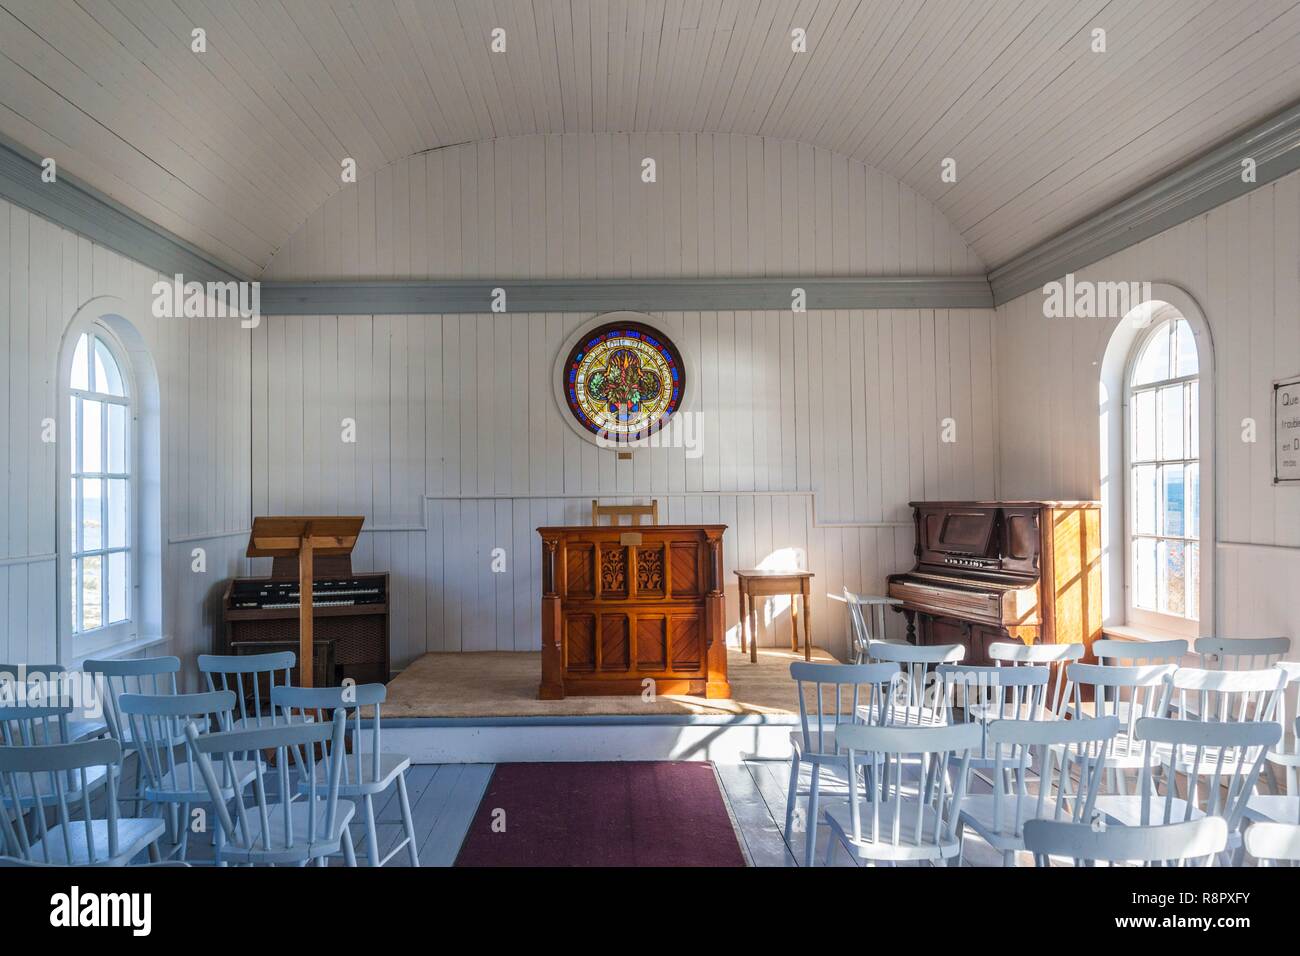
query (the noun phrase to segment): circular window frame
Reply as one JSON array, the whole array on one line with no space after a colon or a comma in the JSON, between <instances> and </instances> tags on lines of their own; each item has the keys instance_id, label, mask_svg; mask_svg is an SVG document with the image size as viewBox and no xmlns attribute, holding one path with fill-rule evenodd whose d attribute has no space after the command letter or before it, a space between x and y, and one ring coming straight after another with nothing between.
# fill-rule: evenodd
<instances>
[{"instance_id":1,"label":"circular window frame","mask_svg":"<svg viewBox=\"0 0 1300 956\"><path fill-rule=\"evenodd\" d=\"M555 358L552 375L553 395L561 417L573 432L592 445L606 450L623 451L644 447L652 437L633 439L625 443L601 436L583 426L575 417L568 403L565 385L568 358L580 342L602 326L614 324L637 324L645 327L665 342L678 356L684 377L677 409L666 419L665 428L670 427L673 420L691 408L695 393L695 365L689 352L681 346L675 337L663 331L663 324L652 315L633 311L615 311L598 315L581 325L566 339Z\"/></svg>"}]
</instances>

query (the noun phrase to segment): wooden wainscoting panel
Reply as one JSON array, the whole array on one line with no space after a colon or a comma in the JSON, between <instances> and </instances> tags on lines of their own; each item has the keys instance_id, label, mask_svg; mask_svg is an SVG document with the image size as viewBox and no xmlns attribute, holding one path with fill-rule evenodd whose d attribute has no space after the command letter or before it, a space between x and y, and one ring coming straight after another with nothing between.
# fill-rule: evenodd
<instances>
[{"instance_id":1,"label":"wooden wainscoting panel","mask_svg":"<svg viewBox=\"0 0 1300 956\"><path fill-rule=\"evenodd\" d=\"M564 593L568 598L589 598L595 595L595 546L589 542L569 543L564 549L565 574Z\"/></svg>"},{"instance_id":2,"label":"wooden wainscoting panel","mask_svg":"<svg viewBox=\"0 0 1300 956\"><path fill-rule=\"evenodd\" d=\"M701 548L694 541L671 544L671 592L673 597L701 596L705 589L701 573Z\"/></svg>"},{"instance_id":3,"label":"wooden wainscoting panel","mask_svg":"<svg viewBox=\"0 0 1300 956\"><path fill-rule=\"evenodd\" d=\"M566 658L565 666L568 670L579 671L595 671L595 614L571 613L564 616Z\"/></svg>"},{"instance_id":4,"label":"wooden wainscoting panel","mask_svg":"<svg viewBox=\"0 0 1300 956\"><path fill-rule=\"evenodd\" d=\"M696 614L672 615L670 626L671 642L671 669L677 671L688 670L698 670L703 659L704 650L703 645L704 634L701 617Z\"/></svg>"},{"instance_id":5,"label":"wooden wainscoting panel","mask_svg":"<svg viewBox=\"0 0 1300 956\"><path fill-rule=\"evenodd\" d=\"M638 669L645 670L663 670L667 668L668 657L667 636L667 616L658 614L638 615L636 626L636 657Z\"/></svg>"},{"instance_id":6,"label":"wooden wainscoting panel","mask_svg":"<svg viewBox=\"0 0 1300 956\"><path fill-rule=\"evenodd\" d=\"M601 639L599 669L603 671L627 672L630 668L630 622L627 613L607 612L600 615L600 635Z\"/></svg>"}]
</instances>

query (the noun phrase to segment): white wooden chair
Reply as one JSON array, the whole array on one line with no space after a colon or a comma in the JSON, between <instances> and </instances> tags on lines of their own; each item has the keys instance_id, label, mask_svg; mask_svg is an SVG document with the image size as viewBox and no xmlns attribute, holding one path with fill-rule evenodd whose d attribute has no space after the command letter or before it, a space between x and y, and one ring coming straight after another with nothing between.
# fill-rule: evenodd
<instances>
[{"instance_id":1,"label":"white wooden chair","mask_svg":"<svg viewBox=\"0 0 1300 956\"><path fill-rule=\"evenodd\" d=\"M119 818L116 780L122 752L117 740L101 738L68 743L0 747L0 799L9 807L19 808L19 812L0 814L0 853L20 860L70 866L123 866L146 849L152 860L158 860L157 842L166 828L161 818ZM92 774L104 781L106 818L97 819L92 812ZM53 812L55 823L48 822Z\"/></svg>"},{"instance_id":2,"label":"white wooden chair","mask_svg":"<svg viewBox=\"0 0 1300 956\"><path fill-rule=\"evenodd\" d=\"M1287 637L1257 638L1235 638L1201 637L1194 642L1194 652L1200 656L1200 667L1207 669L1230 670L1255 670L1269 668L1280 662L1291 649L1291 639Z\"/></svg>"},{"instance_id":3,"label":"white wooden chair","mask_svg":"<svg viewBox=\"0 0 1300 956\"><path fill-rule=\"evenodd\" d=\"M1070 687L1067 674L1069 664L1081 660L1086 651L1083 644L1040 644L1028 645L1018 642L996 642L988 645L987 654L997 667L1049 666L1053 672L1047 698L1048 714L1045 719L1060 719L1070 699Z\"/></svg>"},{"instance_id":4,"label":"white wooden chair","mask_svg":"<svg viewBox=\"0 0 1300 956\"><path fill-rule=\"evenodd\" d=\"M973 723L980 726L983 734L979 750L971 756L971 770L990 770L994 764L993 751L986 733L992 722L1010 720L1044 720L1046 710L1046 692L1051 673L1045 666L1006 668L957 664L937 665L934 673L941 687L942 699L948 711L948 724Z\"/></svg>"},{"instance_id":5,"label":"white wooden chair","mask_svg":"<svg viewBox=\"0 0 1300 956\"><path fill-rule=\"evenodd\" d=\"M928 862L934 864L955 862L960 852L958 829L969 773L970 757L980 746L981 728L975 724L948 726L897 726L877 727L855 724L840 727L837 740L848 753L849 800L846 807L824 811L832 836L825 855L826 865L831 862L837 845L860 860L871 863Z\"/></svg>"},{"instance_id":6,"label":"white wooden chair","mask_svg":"<svg viewBox=\"0 0 1300 956\"><path fill-rule=\"evenodd\" d=\"M381 683L324 688L277 687L272 693L272 703L291 719L328 722L330 712L351 712L351 758L344 757L339 794L341 798L360 802L365 828L365 851L370 867L383 867L404 848L411 867L419 867L418 847L406 784L406 775L412 760L407 754L385 751L383 746L381 707L386 698L386 687ZM382 855L375 815L374 800L392 787L396 789L404 837ZM369 735L363 734L362 708L370 708ZM300 778L298 782L299 795L307 796L311 782ZM317 767L318 785L325 787L326 764Z\"/></svg>"},{"instance_id":7,"label":"white wooden chair","mask_svg":"<svg viewBox=\"0 0 1300 956\"><path fill-rule=\"evenodd\" d=\"M823 796L844 797L848 794L848 764L846 751L838 745L837 732L841 726L856 723L879 725L886 721L895 683L901 672L897 663L839 664L800 661L791 663L790 674L796 682L800 711L800 729L790 733L792 756L787 797L785 832L787 843L792 841L799 797L807 797L807 808L803 819L805 832L805 865L814 866L820 800Z\"/></svg>"},{"instance_id":8,"label":"white wooden chair","mask_svg":"<svg viewBox=\"0 0 1300 956\"><path fill-rule=\"evenodd\" d=\"M1090 715L1117 718L1121 726L1106 752L1105 767L1110 777L1110 793L1124 793L1127 789L1126 773L1138 771L1161 756L1136 739L1135 729L1137 722L1144 718L1161 716L1166 682L1178 668L1172 665L1152 665L1130 666L1074 663L1066 669L1073 693L1067 712L1071 719L1080 719Z\"/></svg>"},{"instance_id":9,"label":"white wooden chair","mask_svg":"<svg viewBox=\"0 0 1300 956\"><path fill-rule=\"evenodd\" d=\"M873 641L868 648L870 661L897 664L902 669L888 721L891 726L942 726L948 722L949 709L943 697L942 683L932 671L940 664L960 662L966 651L962 645L918 645Z\"/></svg>"},{"instance_id":10,"label":"white wooden chair","mask_svg":"<svg viewBox=\"0 0 1300 956\"><path fill-rule=\"evenodd\" d=\"M1293 866L1300 865L1300 823L1260 822L1251 824L1246 830L1244 836L1244 845L1247 852L1262 866L1272 866L1281 863Z\"/></svg>"},{"instance_id":11,"label":"white wooden chair","mask_svg":"<svg viewBox=\"0 0 1300 956\"><path fill-rule=\"evenodd\" d=\"M1109 794L1097 797L1095 808L1111 822L1124 826L1144 826L1196 820L1208 816L1221 817L1227 822L1229 847L1240 847L1240 828L1245 809L1252 796L1269 747L1277 741L1281 729L1272 721L1225 721L1163 718L1143 718L1136 724L1136 739L1147 749L1148 757L1139 774L1138 793L1130 795Z\"/></svg>"},{"instance_id":12,"label":"white wooden chair","mask_svg":"<svg viewBox=\"0 0 1300 956\"><path fill-rule=\"evenodd\" d=\"M1071 720L1000 720L989 725L985 744L992 758L992 793L983 794L968 793L960 814L963 850L965 827L969 827L1002 855L1004 866L1015 866L1017 852L1024 849L1024 825L1037 818L1091 823L1101 781L1106 748L1120 728L1116 717ZM1033 765L1048 769L1043 774L1033 772Z\"/></svg>"},{"instance_id":13,"label":"white wooden chair","mask_svg":"<svg viewBox=\"0 0 1300 956\"><path fill-rule=\"evenodd\" d=\"M349 824L356 811L353 802L338 799L345 753L346 713L341 707L330 722L269 722L261 728L201 734L199 726L191 721L184 728L225 838L220 862L253 865L327 865L329 856L342 851L348 867L357 865ZM235 760L269 750L274 751L274 790L270 789L266 765L260 760L254 762L253 803L246 807L244 799L233 799L228 807L222 781L236 779ZM294 779L307 781L306 798L295 799ZM221 777L213 766L214 760L222 765Z\"/></svg>"},{"instance_id":14,"label":"white wooden chair","mask_svg":"<svg viewBox=\"0 0 1300 956\"><path fill-rule=\"evenodd\" d=\"M1281 767L1286 779L1285 792L1265 794L1257 793L1249 799L1245 813L1246 819L1258 822L1274 822L1300 825L1300 788L1296 784L1300 759L1294 749L1294 742L1300 735L1300 717L1295 720L1291 748L1284 749L1281 743L1268 752L1267 759L1270 764ZM1279 720L1279 727L1284 725Z\"/></svg>"},{"instance_id":15,"label":"white wooden chair","mask_svg":"<svg viewBox=\"0 0 1300 956\"><path fill-rule=\"evenodd\" d=\"M1050 866L1052 856L1072 859L1075 866L1093 866L1100 862L1110 865L1127 863L1149 866L1211 866L1227 844L1228 830L1226 822L1220 817L1207 817L1196 820L1162 825L1098 828L1091 824L1032 819L1025 824L1025 846L1033 854L1036 866Z\"/></svg>"},{"instance_id":16,"label":"white wooden chair","mask_svg":"<svg viewBox=\"0 0 1300 956\"><path fill-rule=\"evenodd\" d=\"M1160 716L1179 716L1184 719L1210 721L1276 721L1279 703L1289 674L1281 668L1270 667L1262 670L1210 670L1199 668L1178 668L1167 681Z\"/></svg>"},{"instance_id":17,"label":"white wooden chair","mask_svg":"<svg viewBox=\"0 0 1300 956\"><path fill-rule=\"evenodd\" d=\"M869 644L875 640L885 641L885 614L888 607L903 604L901 600L887 597L861 595L844 588L843 595L848 609L851 628L853 663L863 663L869 658Z\"/></svg>"},{"instance_id":18,"label":"white wooden chair","mask_svg":"<svg viewBox=\"0 0 1300 956\"><path fill-rule=\"evenodd\" d=\"M1109 639L1102 639L1093 642L1091 650L1098 663L1117 666L1150 666L1170 664L1178 666L1188 653L1188 642L1182 638L1163 641L1132 641Z\"/></svg>"}]
</instances>

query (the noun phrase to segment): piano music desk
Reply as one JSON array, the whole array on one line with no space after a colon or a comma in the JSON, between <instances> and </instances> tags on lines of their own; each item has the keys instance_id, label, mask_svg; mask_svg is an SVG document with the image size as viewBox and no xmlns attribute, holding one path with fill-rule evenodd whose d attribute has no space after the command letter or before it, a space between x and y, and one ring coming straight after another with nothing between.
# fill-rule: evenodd
<instances>
[{"instance_id":1,"label":"piano music desk","mask_svg":"<svg viewBox=\"0 0 1300 956\"><path fill-rule=\"evenodd\" d=\"M811 660L812 639L811 634L809 596L813 573L806 571L775 571L751 569L735 571L738 581L739 616L741 651L745 652L747 635L751 663L757 663L757 625L755 599L782 595L790 597L792 651L798 651L799 603L803 604L804 654L805 660ZM745 611L748 602L748 617Z\"/></svg>"}]
</instances>

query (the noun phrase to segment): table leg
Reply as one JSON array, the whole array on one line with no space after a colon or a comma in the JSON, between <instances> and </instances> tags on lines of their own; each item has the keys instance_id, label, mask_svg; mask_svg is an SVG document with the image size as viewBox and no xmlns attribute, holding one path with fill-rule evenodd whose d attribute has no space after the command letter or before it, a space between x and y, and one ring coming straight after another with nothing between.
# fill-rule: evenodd
<instances>
[{"instance_id":1,"label":"table leg","mask_svg":"<svg viewBox=\"0 0 1300 956\"><path fill-rule=\"evenodd\" d=\"M793 593L790 597L791 625L792 652L797 652L799 647L798 636L798 595Z\"/></svg>"},{"instance_id":2,"label":"table leg","mask_svg":"<svg viewBox=\"0 0 1300 956\"><path fill-rule=\"evenodd\" d=\"M802 592L803 611L804 633L804 641L805 661L811 660L811 649L812 645L811 632L811 611L809 601L809 591L806 584Z\"/></svg>"},{"instance_id":3,"label":"table leg","mask_svg":"<svg viewBox=\"0 0 1300 956\"><path fill-rule=\"evenodd\" d=\"M747 651L746 636L746 630L747 624L745 610L745 590L742 582L737 588L738 604L738 627L741 654Z\"/></svg>"},{"instance_id":4,"label":"table leg","mask_svg":"<svg viewBox=\"0 0 1300 956\"><path fill-rule=\"evenodd\" d=\"M750 594L748 599L749 609L750 633L750 649L751 663L757 663L757 622L754 595Z\"/></svg>"}]
</instances>

